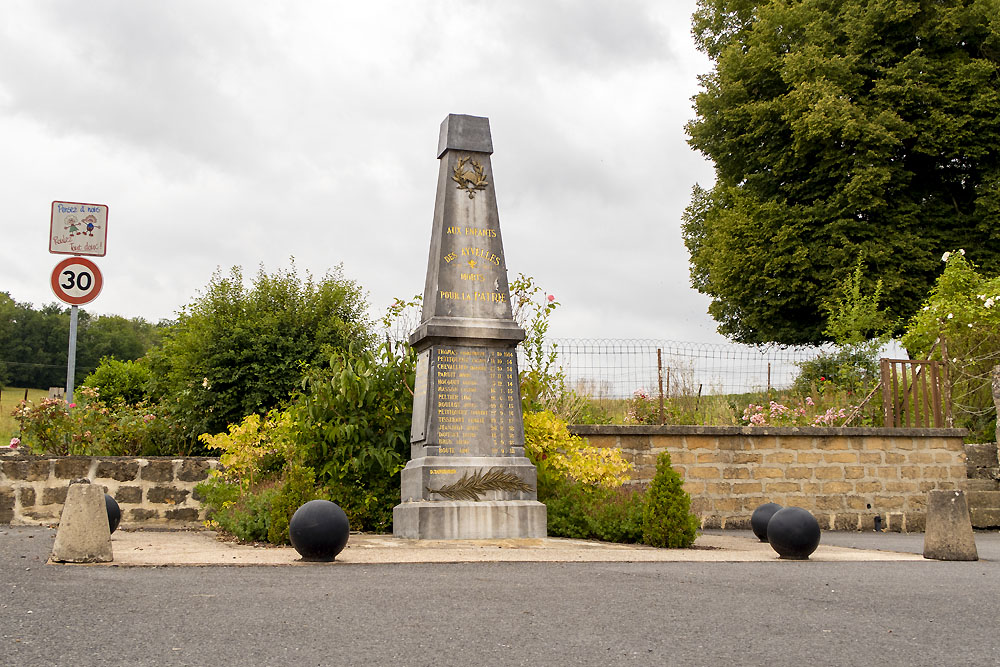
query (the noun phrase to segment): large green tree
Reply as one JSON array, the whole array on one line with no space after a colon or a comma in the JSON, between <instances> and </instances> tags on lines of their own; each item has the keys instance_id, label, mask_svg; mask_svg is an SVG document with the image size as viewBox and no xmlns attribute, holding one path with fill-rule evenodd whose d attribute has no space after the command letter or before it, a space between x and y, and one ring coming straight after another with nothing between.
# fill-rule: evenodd
<instances>
[{"instance_id":1,"label":"large green tree","mask_svg":"<svg viewBox=\"0 0 1000 667\"><path fill-rule=\"evenodd\" d=\"M684 220L684 239L690 253L692 285L713 298L709 310L723 334L739 342L816 343L827 339L824 306L836 300L838 288L861 260L872 286L881 277L885 304L891 316L903 318L915 313L940 271L942 252L962 248L986 271L1000 271L1000 1L988 0L699 0L693 31L698 45L714 62L713 70L701 78L702 91L694 98L697 117L688 125L689 143L714 161L717 179L711 191L697 186Z\"/></svg>"},{"instance_id":2,"label":"large green tree","mask_svg":"<svg viewBox=\"0 0 1000 667\"><path fill-rule=\"evenodd\" d=\"M190 436L221 432L247 415L262 414L284 402L301 381L305 368L327 362L332 351L345 349L352 343L367 344L370 337L364 295L358 284L343 277L340 266L317 281L310 274L300 278L293 262L290 268L270 275L261 269L248 287L238 266L233 268L228 276L216 273L203 293L181 310L175 324L164 332L161 344L151 349L146 358L152 372L151 390L154 400L165 400L188 427Z\"/></svg>"},{"instance_id":3,"label":"large green tree","mask_svg":"<svg viewBox=\"0 0 1000 667\"><path fill-rule=\"evenodd\" d=\"M62 304L52 303L37 309L29 303L17 302L8 293L0 292L0 386L7 385L20 387L45 388L64 385L66 380L70 319L70 309ZM142 357L157 338L158 328L141 318L128 319L117 315L93 316L81 309L78 314L78 330L75 383L79 384L85 376L96 368L100 359L105 356L131 361Z\"/></svg>"}]
</instances>

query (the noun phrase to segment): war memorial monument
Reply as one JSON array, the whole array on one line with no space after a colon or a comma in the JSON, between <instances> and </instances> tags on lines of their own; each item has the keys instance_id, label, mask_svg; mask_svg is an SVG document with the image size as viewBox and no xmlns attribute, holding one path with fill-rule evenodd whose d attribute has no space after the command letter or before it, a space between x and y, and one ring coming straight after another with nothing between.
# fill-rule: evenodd
<instances>
[{"instance_id":1,"label":"war memorial monument","mask_svg":"<svg viewBox=\"0 0 1000 667\"><path fill-rule=\"evenodd\" d=\"M524 435L515 347L526 335L513 319L490 155L493 151L488 118L450 114L441 125L438 153L440 162L421 323L409 339L418 354L411 433L411 458L401 474L401 503L394 508L394 534L398 537L424 539L471 539L544 537L546 533L546 506L536 500L536 470L524 454Z\"/></svg>"}]
</instances>

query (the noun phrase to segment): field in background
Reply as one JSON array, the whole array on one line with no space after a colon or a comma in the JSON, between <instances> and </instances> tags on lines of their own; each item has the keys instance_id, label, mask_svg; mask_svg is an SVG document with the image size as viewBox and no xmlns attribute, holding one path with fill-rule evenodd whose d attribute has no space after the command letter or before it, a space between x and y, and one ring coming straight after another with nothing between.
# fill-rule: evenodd
<instances>
[{"instance_id":1,"label":"field in background","mask_svg":"<svg viewBox=\"0 0 1000 667\"><path fill-rule=\"evenodd\" d=\"M19 435L19 426L16 420L10 414L25 397L25 388L6 387L0 390L0 446L6 446L12 437ZM27 389L28 400L36 404L48 396L48 391L40 389Z\"/></svg>"}]
</instances>

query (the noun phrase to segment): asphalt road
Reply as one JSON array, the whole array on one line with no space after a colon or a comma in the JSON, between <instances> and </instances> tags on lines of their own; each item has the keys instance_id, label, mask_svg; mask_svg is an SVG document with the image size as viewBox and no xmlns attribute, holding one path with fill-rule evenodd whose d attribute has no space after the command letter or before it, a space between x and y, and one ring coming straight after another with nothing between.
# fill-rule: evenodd
<instances>
[{"instance_id":1,"label":"asphalt road","mask_svg":"<svg viewBox=\"0 0 1000 667\"><path fill-rule=\"evenodd\" d=\"M585 564L508 563L291 567L194 567L138 568L45 565L55 532L42 528L0 527L0 665L411 665L441 667L456 665L997 665L1000 661L997 632L1000 603L1000 534L977 534L981 561L969 563L826 562ZM825 532L825 543L920 551L923 537Z\"/></svg>"}]
</instances>

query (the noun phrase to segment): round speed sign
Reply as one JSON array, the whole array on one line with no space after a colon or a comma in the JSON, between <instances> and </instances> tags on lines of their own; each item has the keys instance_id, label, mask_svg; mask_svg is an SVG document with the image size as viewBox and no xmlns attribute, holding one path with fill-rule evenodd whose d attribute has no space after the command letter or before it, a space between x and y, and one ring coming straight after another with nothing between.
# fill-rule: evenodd
<instances>
[{"instance_id":1,"label":"round speed sign","mask_svg":"<svg viewBox=\"0 0 1000 667\"><path fill-rule=\"evenodd\" d=\"M97 297L103 287L103 278L99 269L93 261L83 257L70 257L60 262L54 269L51 276L51 286L55 294L61 301L73 305L80 305L88 303Z\"/></svg>"}]
</instances>

